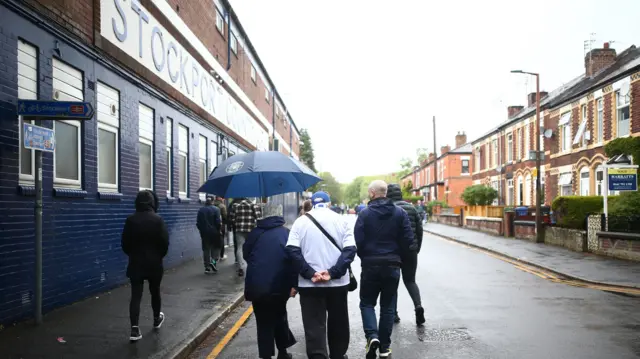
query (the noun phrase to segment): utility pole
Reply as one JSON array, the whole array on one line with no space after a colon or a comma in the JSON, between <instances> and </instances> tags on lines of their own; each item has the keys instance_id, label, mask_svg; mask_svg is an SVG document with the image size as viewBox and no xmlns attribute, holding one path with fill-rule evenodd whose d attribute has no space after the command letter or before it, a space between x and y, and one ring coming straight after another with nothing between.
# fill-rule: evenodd
<instances>
[{"instance_id":1,"label":"utility pole","mask_svg":"<svg viewBox=\"0 0 640 359\"><path fill-rule=\"evenodd\" d=\"M438 166L437 159L438 159L436 143L436 119L434 115L433 117L433 142L435 159L434 160L434 175L435 183L434 200L438 200Z\"/></svg>"}]
</instances>

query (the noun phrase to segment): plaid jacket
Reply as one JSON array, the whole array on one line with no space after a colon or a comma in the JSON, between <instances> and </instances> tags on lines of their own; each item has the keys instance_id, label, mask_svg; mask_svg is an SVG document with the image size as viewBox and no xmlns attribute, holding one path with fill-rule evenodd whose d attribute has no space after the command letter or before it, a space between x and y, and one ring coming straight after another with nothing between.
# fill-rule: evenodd
<instances>
[{"instance_id":1,"label":"plaid jacket","mask_svg":"<svg viewBox=\"0 0 640 359\"><path fill-rule=\"evenodd\" d=\"M261 207L245 199L232 205L229 215L230 222L233 226L235 231L240 232L250 232L257 226L257 220L262 217L261 211Z\"/></svg>"}]
</instances>

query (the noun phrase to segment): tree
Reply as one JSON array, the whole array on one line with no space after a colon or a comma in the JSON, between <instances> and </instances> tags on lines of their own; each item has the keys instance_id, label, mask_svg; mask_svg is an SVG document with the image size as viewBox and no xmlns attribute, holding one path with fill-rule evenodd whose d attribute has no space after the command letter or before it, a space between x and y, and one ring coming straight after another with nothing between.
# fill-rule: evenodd
<instances>
[{"instance_id":1,"label":"tree","mask_svg":"<svg viewBox=\"0 0 640 359\"><path fill-rule=\"evenodd\" d=\"M344 194L342 190L342 186L333 176L330 172L322 172L317 175L322 178L322 182L317 185L316 184L317 190L321 190L329 193L331 198L331 202L335 204L339 204L344 202Z\"/></svg>"},{"instance_id":2,"label":"tree","mask_svg":"<svg viewBox=\"0 0 640 359\"><path fill-rule=\"evenodd\" d=\"M344 197L345 203L353 206L359 204L363 198L361 198L360 194L360 190L364 182L364 178L360 176L355 178L352 182L347 185L344 190Z\"/></svg>"},{"instance_id":3,"label":"tree","mask_svg":"<svg viewBox=\"0 0 640 359\"><path fill-rule=\"evenodd\" d=\"M418 165L422 164L422 163L428 159L428 149L424 148L418 148L416 151Z\"/></svg>"},{"instance_id":4,"label":"tree","mask_svg":"<svg viewBox=\"0 0 640 359\"><path fill-rule=\"evenodd\" d=\"M303 163L309 167L312 171L317 172L315 165L315 159L314 152L310 136L306 129L300 129L300 158Z\"/></svg>"},{"instance_id":5,"label":"tree","mask_svg":"<svg viewBox=\"0 0 640 359\"><path fill-rule=\"evenodd\" d=\"M398 177L401 178L407 175L413 171L413 162L411 159L407 158L402 158L400 162L401 169L402 170L398 172Z\"/></svg>"},{"instance_id":6,"label":"tree","mask_svg":"<svg viewBox=\"0 0 640 359\"><path fill-rule=\"evenodd\" d=\"M488 186L482 185L475 185L465 188L460 198L468 205L491 205L498 196L498 192L493 188Z\"/></svg>"}]
</instances>

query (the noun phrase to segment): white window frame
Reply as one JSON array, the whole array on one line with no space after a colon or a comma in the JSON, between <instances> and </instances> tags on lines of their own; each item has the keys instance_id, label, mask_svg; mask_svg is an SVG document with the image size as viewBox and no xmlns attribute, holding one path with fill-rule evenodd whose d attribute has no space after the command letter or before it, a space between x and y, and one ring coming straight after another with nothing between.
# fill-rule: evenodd
<instances>
[{"instance_id":1,"label":"white window frame","mask_svg":"<svg viewBox=\"0 0 640 359\"><path fill-rule=\"evenodd\" d=\"M515 158L518 159L518 158L522 158L521 154L522 150L522 146L521 143L523 142L522 135L522 127L521 127L516 130L516 154Z\"/></svg>"},{"instance_id":2,"label":"white window frame","mask_svg":"<svg viewBox=\"0 0 640 359\"><path fill-rule=\"evenodd\" d=\"M572 119L571 118L571 114L569 113L568 121L565 124L559 125L560 141L560 152L566 152L571 151L572 147L571 124ZM567 114L566 112L563 114L561 114L560 119L561 119Z\"/></svg>"},{"instance_id":3,"label":"white window frame","mask_svg":"<svg viewBox=\"0 0 640 359\"><path fill-rule=\"evenodd\" d=\"M532 176L528 173L524 178L524 195L523 202L525 206L530 206L531 204L532 190Z\"/></svg>"},{"instance_id":4,"label":"white window frame","mask_svg":"<svg viewBox=\"0 0 640 359\"><path fill-rule=\"evenodd\" d=\"M588 167L586 166L585 166L580 170L579 175L579 190L580 196L589 196L590 188L589 190L590 184L590 172ZM586 174L586 177L583 176Z\"/></svg>"},{"instance_id":5,"label":"white window frame","mask_svg":"<svg viewBox=\"0 0 640 359\"><path fill-rule=\"evenodd\" d=\"M17 56L18 66L18 98L32 100L37 100L38 82L39 71L38 70L38 49L30 44L20 39L18 41L18 52ZM23 133L24 123L33 124L33 121L26 119L18 115L19 151L18 161L19 165L18 171L19 175L19 183L24 184L34 184L35 180L35 150L24 148ZM30 160L30 174L22 174L23 169L22 164L23 149L29 152Z\"/></svg>"},{"instance_id":6,"label":"white window frame","mask_svg":"<svg viewBox=\"0 0 640 359\"><path fill-rule=\"evenodd\" d=\"M523 159L528 159L529 151L531 147L530 142L530 124L528 124L523 127L524 131L524 144Z\"/></svg>"},{"instance_id":7,"label":"white window frame","mask_svg":"<svg viewBox=\"0 0 640 359\"><path fill-rule=\"evenodd\" d=\"M56 167L55 154L53 164L54 178L54 183L57 187L76 188L80 188L82 180L82 134L81 123L80 121L66 120L60 120L56 121L53 121L53 127L54 133L56 129L56 125L60 122L76 127L76 131L78 140L77 144L78 160L77 166L78 168L78 180L71 179L67 179L56 176Z\"/></svg>"},{"instance_id":8,"label":"white window frame","mask_svg":"<svg viewBox=\"0 0 640 359\"><path fill-rule=\"evenodd\" d=\"M498 162L499 161L498 156L498 149L499 151L498 145L498 141L497 139L493 139L492 141L493 155L492 153L493 162L493 166L494 168L498 166L499 165Z\"/></svg>"},{"instance_id":9,"label":"white window frame","mask_svg":"<svg viewBox=\"0 0 640 359\"><path fill-rule=\"evenodd\" d=\"M167 197L171 197L173 192L173 141L173 119L165 117L166 143L166 150L169 160L167 164Z\"/></svg>"},{"instance_id":10,"label":"white window frame","mask_svg":"<svg viewBox=\"0 0 640 359\"><path fill-rule=\"evenodd\" d=\"M199 137L199 143L198 141L199 151L198 155L199 157L199 171L201 176L199 185L202 186L206 182L208 175L207 171L209 167L209 141L206 136L201 134ZM206 193L202 192L198 194L201 201L206 199ZM202 144L204 140L204 151L202 151ZM204 174L203 171L203 164L204 166ZM202 179L204 176L204 182Z\"/></svg>"},{"instance_id":11,"label":"white window frame","mask_svg":"<svg viewBox=\"0 0 640 359\"><path fill-rule=\"evenodd\" d=\"M257 85L257 72L255 67L252 63L250 73L251 79L255 85L256 83Z\"/></svg>"},{"instance_id":12,"label":"white window frame","mask_svg":"<svg viewBox=\"0 0 640 359\"><path fill-rule=\"evenodd\" d=\"M616 138L629 137L631 132L630 101L630 96L622 96L619 90L615 92L616 108ZM626 128L627 129L626 133L621 135L620 131L621 127L621 112L624 108L629 109L629 116L626 120L627 123ZM620 104L622 98L622 106Z\"/></svg>"},{"instance_id":13,"label":"white window frame","mask_svg":"<svg viewBox=\"0 0 640 359\"><path fill-rule=\"evenodd\" d=\"M474 158L475 162L474 164L475 166L474 171L476 172L480 172L481 170L481 159L480 146L477 146L475 150L475 154Z\"/></svg>"},{"instance_id":14,"label":"white window frame","mask_svg":"<svg viewBox=\"0 0 640 359\"><path fill-rule=\"evenodd\" d=\"M485 164L485 168L487 169L491 168L491 157L490 153L491 153L490 147L490 143L487 143L485 146L486 153Z\"/></svg>"},{"instance_id":15,"label":"white window frame","mask_svg":"<svg viewBox=\"0 0 640 359\"><path fill-rule=\"evenodd\" d=\"M231 31L230 33L230 47L232 51L235 55L238 55L238 42L236 36Z\"/></svg>"},{"instance_id":16,"label":"white window frame","mask_svg":"<svg viewBox=\"0 0 640 359\"><path fill-rule=\"evenodd\" d=\"M217 165L218 158L217 151L217 147L218 145L216 141L212 140L211 140L209 144L209 163L208 174L210 174L214 169Z\"/></svg>"},{"instance_id":17,"label":"white window frame","mask_svg":"<svg viewBox=\"0 0 640 359\"><path fill-rule=\"evenodd\" d=\"M151 148L151 188L143 187L139 184L140 188L138 189L143 190L153 190L154 182L153 173L154 175L153 169L154 171L154 146L153 141L149 140L145 138L139 137L139 138L138 142L147 145L149 145ZM139 152L138 155L139 157Z\"/></svg>"},{"instance_id":18,"label":"white window frame","mask_svg":"<svg viewBox=\"0 0 640 359\"><path fill-rule=\"evenodd\" d=\"M507 205L509 205L513 206L515 203L515 199L514 180L512 179L507 179Z\"/></svg>"},{"instance_id":19,"label":"white window frame","mask_svg":"<svg viewBox=\"0 0 640 359\"><path fill-rule=\"evenodd\" d=\"M140 116L140 109L144 107L152 111L152 135L151 133L152 140L141 136L139 132L138 142L147 145L151 146L150 171L151 188L143 187L139 184L140 190L154 190L155 182L154 174L155 164L155 149L154 145L155 133L155 119L156 113L154 109L142 103L138 103L138 116ZM140 131L140 118L138 118L138 128ZM138 159L140 154L138 149Z\"/></svg>"},{"instance_id":20,"label":"white window frame","mask_svg":"<svg viewBox=\"0 0 640 359\"><path fill-rule=\"evenodd\" d=\"M520 174L517 181L517 185L516 202L518 206L523 206L524 204L524 180L522 176Z\"/></svg>"},{"instance_id":21,"label":"white window frame","mask_svg":"<svg viewBox=\"0 0 640 359\"><path fill-rule=\"evenodd\" d=\"M494 200L492 203L493 206L498 206L499 204L500 195L499 190L499 181L495 180L497 181L491 181L491 188L496 189L494 190L498 191L498 195Z\"/></svg>"},{"instance_id":22,"label":"white window frame","mask_svg":"<svg viewBox=\"0 0 640 359\"><path fill-rule=\"evenodd\" d=\"M32 120L25 120L22 116L18 116L19 120L19 144L20 148L19 153L19 182L25 184L34 184L35 180L35 150L31 149L26 149L29 151L31 159L30 168L30 174L22 174L22 149L24 146L23 135L24 123L34 124Z\"/></svg>"},{"instance_id":23,"label":"white window frame","mask_svg":"<svg viewBox=\"0 0 640 359\"><path fill-rule=\"evenodd\" d=\"M561 184L560 181L562 177L566 175L571 176L572 176L570 172L566 172L568 173L560 173L558 179L558 192L560 196L569 196L573 195L572 178L568 184ZM564 191L565 188L569 190L566 192Z\"/></svg>"},{"instance_id":24,"label":"white window frame","mask_svg":"<svg viewBox=\"0 0 640 359\"><path fill-rule=\"evenodd\" d=\"M268 104L270 101L270 92L268 88L266 86L265 89L265 99Z\"/></svg>"},{"instance_id":25,"label":"white window frame","mask_svg":"<svg viewBox=\"0 0 640 359\"><path fill-rule=\"evenodd\" d=\"M595 142L598 144L602 144L604 137L604 99L601 97L596 100L596 108L597 112L596 119L596 137Z\"/></svg>"},{"instance_id":26,"label":"white window frame","mask_svg":"<svg viewBox=\"0 0 640 359\"><path fill-rule=\"evenodd\" d=\"M594 182L595 186L595 195L599 196L603 196L605 194L604 181L604 169L602 165L598 165L595 170L594 174L595 174ZM598 173L602 173L602 180L598 181Z\"/></svg>"},{"instance_id":27,"label":"white window frame","mask_svg":"<svg viewBox=\"0 0 640 359\"><path fill-rule=\"evenodd\" d=\"M103 183L99 182L100 176L100 167L98 162L97 168L98 180L98 190L117 191L119 188L119 171L118 171L120 163L119 162L119 129L111 125L100 122L98 122L98 133L102 128L102 130L113 133L115 136L115 184ZM100 156L99 132L96 137L97 147L97 151L98 159Z\"/></svg>"},{"instance_id":28,"label":"white window frame","mask_svg":"<svg viewBox=\"0 0 640 359\"><path fill-rule=\"evenodd\" d=\"M586 104L583 104L581 107L582 122L583 122L586 124L588 124L588 109ZM586 137L583 131L582 138L582 147L588 146L587 145L587 141ZM588 129L586 129L585 132L588 132Z\"/></svg>"},{"instance_id":29,"label":"white window frame","mask_svg":"<svg viewBox=\"0 0 640 359\"><path fill-rule=\"evenodd\" d=\"M513 135L512 133L508 133L507 136L507 163L509 163L513 161Z\"/></svg>"},{"instance_id":30,"label":"white window frame","mask_svg":"<svg viewBox=\"0 0 640 359\"><path fill-rule=\"evenodd\" d=\"M465 159L461 159L461 174L464 175L469 175L470 173L470 160L466 158ZM467 162L466 169L467 169L465 173L465 167L464 162Z\"/></svg>"},{"instance_id":31,"label":"white window frame","mask_svg":"<svg viewBox=\"0 0 640 359\"><path fill-rule=\"evenodd\" d=\"M185 174L184 181L185 191L180 191L180 183L178 188L179 198L187 198L189 191L189 132L189 128L179 123L178 128L179 129L178 133L180 137L180 130L182 129L186 130L186 134L187 134L186 138L187 142L186 145L187 149L183 149L180 145L180 140L178 147L178 157L185 157L186 163L185 170ZM179 180L180 181L180 176L178 176Z\"/></svg>"},{"instance_id":32,"label":"white window frame","mask_svg":"<svg viewBox=\"0 0 640 359\"><path fill-rule=\"evenodd\" d=\"M217 9L216 10L216 24L215 24L218 31L223 35L224 35L224 30L225 22L223 17Z\"/></svg>"}]
</instances>

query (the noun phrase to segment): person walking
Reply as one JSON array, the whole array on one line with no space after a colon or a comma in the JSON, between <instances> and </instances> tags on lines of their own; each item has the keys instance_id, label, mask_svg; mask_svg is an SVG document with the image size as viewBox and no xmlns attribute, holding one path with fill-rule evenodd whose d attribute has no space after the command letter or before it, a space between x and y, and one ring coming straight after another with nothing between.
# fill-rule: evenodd
<instances>
[{"instance_id":1,"label":"person walking","mask_svg":"<svg viewBox=\"0 0 640 359\"><path fill-rule=\"evenodd\" d=\"M229 217L234 229L235 248L234 248L236 255L236 264L238 275L243 277L246 267L246 263L243 257L243 253L242 249L249 233L256 227L258 219L262 217L259 205L255 204L246 198L241 198L235 201L230 211Z\"/></svg>"},{"instance_id":2,"label":"person walking","mask_svg":"<svg viewBox=\"0 0 640 359\"><path fill-rule=\"evenodd\" d=\"M422 219L415 207L411 204L403 200L401 187L397 184L389 184L387 191L387 197L393 201L395 205L403 209L408 215L414 235L414 242L413 247L417 249L410 252L403 260L401 271L404 284L411 297L414 304L416 324L420 326L425 323L424 310L421 303L420 291L416 283L416 276L418 261L418 254L421 248L423 237L423 232ZM394 321L399 324L400 318L396 309Z\"/></svg>"},{"instance_id":3,"label":"person walking","mask_svg":"<svg viewBox=\"0 0 640 359\"><path fill-rule=\"evenodd\" d=\"M399 283L402 260L413 248L414 236L407 213L387 198L387 184L380 180L374 180L369 186L368 190L371 200L368 205L358 216L354 229L354 234L357 247L357 253L361 260L362 266L360 294L360 307L364 331L367 342L366 347L366 359L373 359L377 357L378 351L381 358L389 357L391 353L391 337L397 303L397 291ZM380 317L378 325L374 309L380 296Z\"/></svg>"},{"instance_id":4,"label":"person walking","mask_svg":"<svg viewBox=\"0 0 640 359\"><path fill-rule=\"evenodd\" d=\"M302 204L299 209L299 215L297 216L302 216L306 213L310 211L312 209L312 205L311 200L305 200Z\"/></svg>"},{"instance_id":5,"label":"person walking","mask_svg":"<svg viewBox=\"0 0 640 359\"><path fill-rule=\"evenodd\" d=\"M238 254L236 249L238 248L237 243L234 224L231 219L231 212L234 206L237 202L237 200L236 199L232 199L229 205L228 212L228 236L232 236L232 242L234 250L234 260L237 265L238 261Z\"/></svg>"},{"instance_id":6,"label":"person walking","mask_svg":"<svg viewBox=\"0 0 640 359\"><path fill-rule=\"evenodd\" d=\"M153 325L155 329L160 329L166 317L161 310L161 300L160 287L163 274L163 258L167 255L169 246L169 235L165 222L157 213L159 202L155 193L148 190L138 192L135 202L135 212L126 219L123 230L121 244L123 252L128 256L128 263L126 274L131 283L131 296L129 309L131 329L130 340L134 342L143 338L139 327L140 305L144 288L144 281L148 281L153 313Z\"/></svg>"},{"instance_id":7,"label":"person walking","mask_svg":"<svg viewBox=\"0 0 640 359\"><path fill-rule=\"evenodd\" d=\"M245 299L252 302L257 324L257 335L259 358L264 359L272 358L275 354L274 343L278 350L277 359L290 359L291 355L286 350L297 343L289 327L286 307L289 297L295 297L298 278L294 265L288 255L285 247L289 236L289 230L284 226L283 209L281 205L265 204L263 208L263 218L257 221L257 227L250 232L243 246L243 257L247 263L245 282Z\"/></svg>"},{"instance_id":8,"label":"person walking","mask_svg":"<svg viewBox=\"0 0 640 359\"><path fill-rule=\"evenodd\" d=\"M212 197L207 197L205 204L198 212L197 217L197 227L200 233L201 238L204 264L205 270L205 274L211 274L218 271L217 264L221 250L222 242L221 232L222 230L222 223L220 211L213 203L214 202Z\"/></svg>"},{"instance_id":9,"label":"person walking","mask_svg":"<svg viewBox=\"0 0 640 359\"><path fill-rule=\"evenodd\" d=\"M220 254L220 260L223 261L228 257L225 255L225 248L228 243L227 238L227 230L228 216L227 209L224 203L224 198L217 196L214 204L220 211L222 223L221 228L221 236L222 244Z\"/></svg>"},{"instance_id":10,"label":"person walking","mask_svg":"<svg viewBox=\"0 0 640 359\"><path fill-rule=\"evenodd\" d=\"M350 339L349 315L347 297L351 281L350 265L356 255L356 250L352 227L342 216L331 210L331 200L328 193L320 191L313 194L311 200L314 206L310 211L296 220L291 229L287 244L287 250L296 264L296 270L299 274L298 286L307 353L309 359L345 359Z\"/></svg>"}]
</instances>

